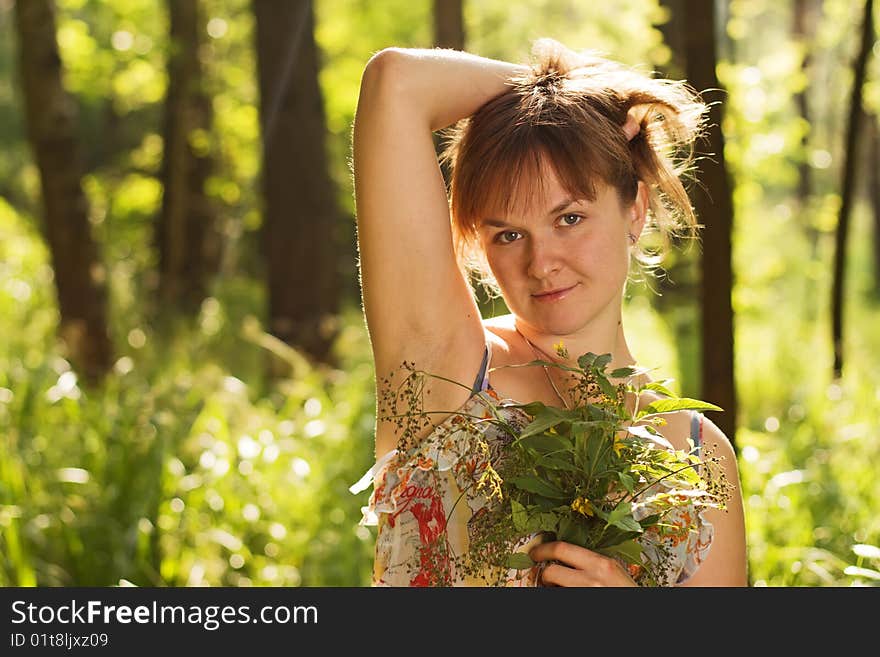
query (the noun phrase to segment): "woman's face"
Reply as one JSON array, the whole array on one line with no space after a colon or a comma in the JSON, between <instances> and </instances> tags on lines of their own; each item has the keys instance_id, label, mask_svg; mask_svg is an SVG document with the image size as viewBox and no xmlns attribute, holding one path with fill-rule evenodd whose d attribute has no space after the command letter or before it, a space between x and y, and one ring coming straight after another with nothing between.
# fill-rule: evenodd
<instances>
[{"instance_id":1,"label":"woman's face","mask_svg":"<svg viewBox=\"0 0 880 657\"><path fill-rule=\"evenodd\" d=\"M595 200L574 199L561 185L552 170L545 169L545 194L527 210L516 216L495 216L483 218L478 227L481 243L508 308L522 321L539 332L556 336L571 336L597 322L618 322L622 292L628 274L630 233L638 237L644 224L647 201L646 187L640 182L636 201L628 206L622 202L616 189L604 183L597 183Z\"/></svg>"}]
</instances>

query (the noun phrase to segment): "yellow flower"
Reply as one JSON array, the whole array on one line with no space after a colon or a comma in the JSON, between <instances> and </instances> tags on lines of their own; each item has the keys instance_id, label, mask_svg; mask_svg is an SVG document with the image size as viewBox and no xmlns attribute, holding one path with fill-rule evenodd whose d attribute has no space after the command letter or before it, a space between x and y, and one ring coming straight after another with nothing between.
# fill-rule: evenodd
<instances>
[{"instance_id":1,"label":"yellow flower","mask_svg":"<svg viewBox=\"0 0 880 657\"><path fill-rule=\"evenodd\" d=\"M557 354L559 356L566 359L570 356L567 349L562 341L559 342L554 344L553 347L554 350Z\"/></svg>"},{"instance_id":2,"label":"yellow flower","mask_svg":"<svg viewBox=\"0 0 880 657\"><path fill-rule=\"evenodd\" d=\"M620 456L621 453L626 446L623 440L623 436L619 434L615 436L613 443L613 449L616 455Z\"/></svg>"},{"instance_id":3,"label":"yellow flower","mask_svg":"<svg viewBox=\"0 0 880 657\"><path fill-rule=\"evenodd\" d=\"M571 504L571 509L585 516L594 516L594 512L589 500L581 496L575 499Z\"/></svg>"},{"instance_id":4,"label":"yellow flower","mask_svg":"<svg viewBox=\"0 0 880 657\"><path fill-rule=\"evenodd\" d=\"M477 483L477 490L482 490L485 486L489 492L487 496L487 500L491 500L497 496L499 500L503 499L503 494L501 486L503 480L494 469L491 465L487 463Z\"/></svg>"}]
</instances>

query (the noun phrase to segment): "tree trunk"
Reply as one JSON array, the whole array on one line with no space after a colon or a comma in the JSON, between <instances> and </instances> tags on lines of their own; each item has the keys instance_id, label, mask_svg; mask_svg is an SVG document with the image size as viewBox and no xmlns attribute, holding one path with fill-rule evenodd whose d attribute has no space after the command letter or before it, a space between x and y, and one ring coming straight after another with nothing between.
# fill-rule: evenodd
<instances>
[{"instance_id":1,"label":"tree trunk","mask_svg":"<svg viewBox=\"0 0 880 657\"><path fill-rule=\"evenodd\" d=\"M669 320L676 344L681 394L698 396L700 385L699 358L693 357L699 352L694 348L687 348L699 342L698 312L699 282L699 255L696 250L680 248L691 241L687 238L672 237L671 248L652 284L658 294L649 295L652 305ZM669 15L668 20L657 26L663 36L664 42L671 52L670 61L658 70L665 78L680 79L686 76L686 45L685 0L660 0L660 5L666 9Z\"/></svg>"},{"instance_id":2,"label":"tree trunk","mask_svg":"<svg viewBox=\"0 0 880 657\"><path fill-rule=\"evenodd\" d=\"M434 46L438 48L451 48L459 50L465 50L465 35L463 11L463 0L433 0L433 22ZM447 189L449 188L451 174L448 163L444 161L439 164ZM439 156L443 145L439 133L435 132L433 138L435 149Z\"/></svg>"},{"instance_id":3,"label":"tree trunk","mask_svg":"<svg viewBox=\"0 0 880 657\"><path fill-rule=\"evenodd\" d=\"M712 103L711 107L708 134L708 153L697 153L700 157L697 177L703 184L694 188L692 200L700 222L705 225L702 234L703 249L701 291L702 343L702 398L723 407L724 413L713 419L731 441L735 440L737 413L734 361L734 322L731 298L733 282L731 237L733 221L732 187L725 164L721 103ZM721 89L716 73L715 12L714 3L703 0L686 0L686 69L688 81L698 90ZM709 102L713 100L706 92L703 97Z\"/></svg>"},{"instance_id":4,"label":"tree trunk","mask_svg":"<svg viewBox=\"0 0 880 657\"><path fill-rule=\"evenodd\" d=\"M19 0L15 6L27 132L40 175L44 213L44 230L51 255L60 314L59 334L69 357L90 382L97 381L110 367L112 356L107 324L105 271L99 260L97 247L91 236L87 201L81 185L83 163L75 135L77 107L62 85L62 65L57 45L54 6L52 0Z\"/></svg>"},{"instance_id":5,"label":"tree trunk","mask_svg":"<svg viewBox=\"0 0 880 657\"><path fill-rule=\"evenodd\" d=\"M685 33L684 0L659 0L659 5L665 8L669 15L669 19L658 26L665 44L670 50L670 60L666 65L660 68L660 72L667 78L679 79L685 75L686 64L684 60L685 52Z\"/></svg>"},{"instance_id":6,"label":"tree trunk","mask_svg":"<svg viewBox=\"0 0 880 657\"><path fill-rule=\"evenodd\" d=\"M254 0L263 140L262 180L264 199L263 233L269 292L269 331L287 344L299 347L316 359L326 360L336 329L335 314L338 306L336 233L341 222L341 212L337 205L334 186L330 177L325 146L326 129L322 98L318 81L318 54L314 36L314 15L311 1L279 2L271 0Z\"/></svg>"},{"instance_id":7,"label":"tree trunk","mask_svg":"<svg viewBox=\"0 0 880 657\"><path fill-rule=\"evenodd\" d=\"M806 127L801 138L801 151L798 163L798 198L802 207L806 205L812 192L811 169L808 155L810 116L808 100L809 83L806 83L803 89L797 92L794 98L798 113ZM792 29L793 37L797 44L803 48L803 59L801 65L801 70L806 80L809 80L812 61L810 45L815 31L813 28L811 0L795 0L792 18L793 22ZM813 235L814 242L818 235ZM817 232L811 229L812 234Z\"/></svg>"},{"instance_id":8,"label":"tree trunk","mask_svg":"<svg viewBox=\"0 0 880 657\"><path fill-rule=\"evenodd\" d=\"M216 272L219 259L219 241L213 207L205 192L205 184L213 165L206 143L212 121L211 103L203 88L202 69L199 53L200 41L199 36L203 31L198 0L167 0L170 19L170 51L168 65L169 84L165 108L164 129L164 148L162 170L163 196L161 213L156 226L156 241L159 257L159 297L162 305L169 305L192 312L196 310L206 295L210 276Z\"/></svg>"},{"instance_id":9,"label":"tree trunk","mask_svg":"<svg viewBox=\"0 0 880 657\"><path fill-rule=\"evenodd\" d=\"M434 46L440 48L450 48L458 50L464 50L465 36L463 14L463 0L433 0L434 32Z\"/></svg>"},{"instance_id":10,"label":"tree trunk","mask_svg":"<svg viewBox=\"0 0 880 657\"><path fill-rule=\"evenodd\" d=\"M873 11L873 0L865 0L860 50L854 65L854 74L851 101L847 127L841 196L841 205L836 232L832 295L832 328L834 357L833 368L833 377L838 378L842 375L843 361L843 303L844 295L846 246L851 210L853 204L856 174L857 144L859 121L862 115L862 102L863 88L867 67L867 62L874 40Z\"/></svg>"},{"instance_id":11,"label":"tree trunk","mask_svg":"<svg viewBox=\"0 0 880 657\"><path fill-rule=\"evenodd\" d=\"M873 238L872 249L874 268L874 284L872 289L875 298L880 299L880 127L878 127L878 116L874 114L868 117L870 129L870 150L867 169L869 178L868 182L873 218Z\"/></svg>"}]
</instances>

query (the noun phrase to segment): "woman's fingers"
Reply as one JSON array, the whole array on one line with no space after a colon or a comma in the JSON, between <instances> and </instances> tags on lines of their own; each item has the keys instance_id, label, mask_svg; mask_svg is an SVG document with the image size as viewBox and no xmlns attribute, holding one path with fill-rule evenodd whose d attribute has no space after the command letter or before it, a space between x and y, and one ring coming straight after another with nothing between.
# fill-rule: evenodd
<instances>
[{"instance_id":1,"label":"woman's fingers","mask_svg":"<svg viewBox=\"0 0 880 657\"><path fill-rule=\"evenodd\" d=\"M623 128L624 133L628 141L630 141L639 133L641 128L639 119L636 115L633 109L630 109L627 114L627 118Z\"/></svg>"},{"instance_id":2,"label":"woman's fingers","mask_svg":"<svg viewBox=\"0 0 880 657\"><path fill-rule=\"evenodd\" d=\"M541 575L541 582L545 585L572 586L636 586L619 562L582 547L561 541L554 541L539 545L529 552L529 556L536 562L550 562L544 568Z\"/></svg>"},{"instance_id":3,"label":"woman's fingers","mask_svg":"<svg viewBox=\"0 0 880 657\"><path fill-rule=\"evenodd\" d=\"M529 552L529 556L535 561L556 561L572 567L584 568L589 567L592 557L599 557L601 556L591 551L573 544L562 541L552 541L540 544L534 548Z\"/></svg>"}]
</instances>

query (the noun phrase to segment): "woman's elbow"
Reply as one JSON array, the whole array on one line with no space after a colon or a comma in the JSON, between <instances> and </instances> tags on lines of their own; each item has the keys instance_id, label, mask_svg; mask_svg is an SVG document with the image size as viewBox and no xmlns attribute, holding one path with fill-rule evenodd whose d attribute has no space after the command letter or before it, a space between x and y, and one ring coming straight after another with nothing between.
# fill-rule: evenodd
<instances>
[{"instance_id":1,"label":"woman's elbow","mask_svg":"<svg viewBox=\"0 0 880 657\"><path fill-rule=\"evenodd\" d=\"M407 61L409 57L404 48L390 47L381 50L373 55L365 66L361 81L361 94L371 94L401 89L406 78Z\"/></svg>"}]
</instances>

